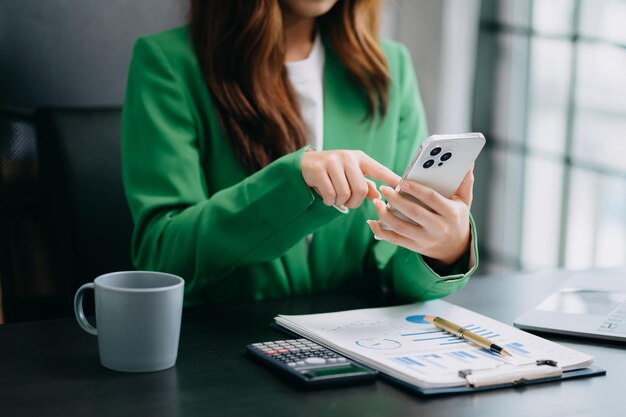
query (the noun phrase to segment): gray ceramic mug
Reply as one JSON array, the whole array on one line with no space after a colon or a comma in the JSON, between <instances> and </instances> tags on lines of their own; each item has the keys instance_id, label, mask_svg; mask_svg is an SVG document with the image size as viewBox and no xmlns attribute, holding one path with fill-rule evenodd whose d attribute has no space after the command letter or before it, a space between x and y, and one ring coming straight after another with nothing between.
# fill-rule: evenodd
<instances>
[{"instance_id":1,"label":"gray ceramic mug","mask_svg":"<svg viewBox=\"0 0 626 417\"><path fill-rule=\"evenodd\" d=\"M147 372L163 370L174 366L177 356L182 313L184 280L176 275L158 272L129 271L109 273L98 277L92 282L79 287L74 299L74 308L77 322L86 332L98 336L99 356L102 365L113 370L131 372ZM84 315L82 301L86 289L94 289L97 328L89 323Z\"/></svg>"}]
</instances>

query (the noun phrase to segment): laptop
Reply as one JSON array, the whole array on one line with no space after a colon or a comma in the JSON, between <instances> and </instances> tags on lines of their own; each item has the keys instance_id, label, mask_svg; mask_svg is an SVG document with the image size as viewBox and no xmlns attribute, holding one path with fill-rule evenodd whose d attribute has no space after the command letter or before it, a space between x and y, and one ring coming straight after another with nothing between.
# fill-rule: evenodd
<instances>
[{"instance_id":1,"label":"laptop","mask_svg":"<svg viewBox=\"0 0 626 417\"><path fill-rule=\"evenodd\" d=\"M560 289L549 296L532 310L526 312L514 321L514 326L524 330L538 331L619 341L626 341L626 269L621 268L602 270L601 274L596 271L584 271L573 273L563 284Z\"/></svg>"}]
</instances>

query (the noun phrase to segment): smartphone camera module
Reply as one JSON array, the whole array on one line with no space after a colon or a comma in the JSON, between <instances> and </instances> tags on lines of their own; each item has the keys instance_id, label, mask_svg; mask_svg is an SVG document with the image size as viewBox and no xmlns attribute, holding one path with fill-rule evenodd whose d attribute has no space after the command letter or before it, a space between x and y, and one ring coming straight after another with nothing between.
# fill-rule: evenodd
<instances>
[{"instance_id":1,"label":"smartphone camera module","mask_svg":"<svg viewBox=\"0 0 626 417\"><path fill-rule=\"evenodd\" d=\"M441 147L437 147L433 149L432 149L430 153L430 156L434 156L433 157L439 154L442 150L442 148Z\"/></svg>"},{"instance_id":2,"label":"smartphone camera module","mask_svg":"<svg viewBox=\"0 0 626 417\"><path fill-rule=\"evenodd\" d=\"M452 156L452 153L448 152L447 152L443 154L440 159L445 162L445 161L449 160Z\"/></svg>"},{"instance_id":3,"label":"smartphone camera module","mask_svg":"<svg viewBox=\"0 0 626 417\"><path fill-rule=\"evenodd\" d=\"M429 159L423 164L423 168L427 169L434 165L435 161L431 159Z\"/></svg>"}]
</instances>

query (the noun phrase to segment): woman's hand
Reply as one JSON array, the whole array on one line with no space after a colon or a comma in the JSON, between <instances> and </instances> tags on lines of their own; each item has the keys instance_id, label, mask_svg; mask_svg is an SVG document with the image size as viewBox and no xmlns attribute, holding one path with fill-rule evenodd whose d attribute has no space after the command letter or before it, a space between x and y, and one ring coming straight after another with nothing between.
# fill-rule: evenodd
<instances>
[{"instance_id":1,"label":"woman's hand","mask_svg":"<svg viewBox=\"0 0 626 417\"><path fill-rule=\"evenodd\" d=\"M323 199L324 204L341 208L357 208L363 203L364 199L380 199L381 197L373 181L364 177L366 176L385 183L393 187L398 185L400 177L390 170L361 151L353 150L317 151L311 150L304 153L301 163L301 170L304 180L308 186L314 189Z\"/></svg>"},{"instance_id":2,"label":"woman's hand","mask_svg":"<svg viewBox=\"0 0 626 417\"><path fill-rule=\"evenodd\" d=\"M472 167L451 199L447 199L432 189L414 182L404 182L399 192L389 187L381 187L381 191L391 207L397 210L416 223L416 225L401 219L390 212L387 205L379 199L374 200L375 207L380 221L368 220L368 224L378 239L385 240L438 261L443 266L449 266L459 259L469 248L471 238L469 216L470 207L472 202L474 177ZM423 203L423 207L400 193L408 194ZM385 225L390 231L382 227L381 223Z\"/></svg>"}]
</instances>

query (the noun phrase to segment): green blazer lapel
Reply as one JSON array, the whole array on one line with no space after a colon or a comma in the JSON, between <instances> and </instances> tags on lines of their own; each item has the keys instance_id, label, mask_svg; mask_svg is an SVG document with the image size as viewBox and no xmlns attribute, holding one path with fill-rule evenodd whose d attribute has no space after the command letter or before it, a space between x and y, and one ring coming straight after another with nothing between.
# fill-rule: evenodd
<instances>
[{"instance_id":1,"label":"green blazer lapel","mask_svg":"<svg viewBox=\"0 0 626 417\"><path fill-rule=\"evenodd\" d=\"M367 98L364 92L357 86L332 50L328 42L325 42L325 51L324 84L323 92L324 98L324 150L351 149L358 147L358 149L366 149L374 138L376 121L372 122L367 116Z\"/></svg>"},{"instance_id":2,"label":"green blazer lapel","mask_svg":"<svg viewBox=\"0 0 626 417\"><path fill-rule=\"evenodd\" d=\"M363 145L358 147L365 150L373 139L374 131L370 121L367 117L367 104L366 97L357 87L330 47L329 42L325 39L325 57L324 80L324 150L350 149L354 148L354 144L363 141ZM330 278L336 265L342 258L346 241L346 235L350 229L349 224L353 216L349 214L340 217L318 230L315 234L310 247L309 258L311 273L314 278L314 285L316 290L325 290L331 286Z\"/></svg>"}]
</instances>

